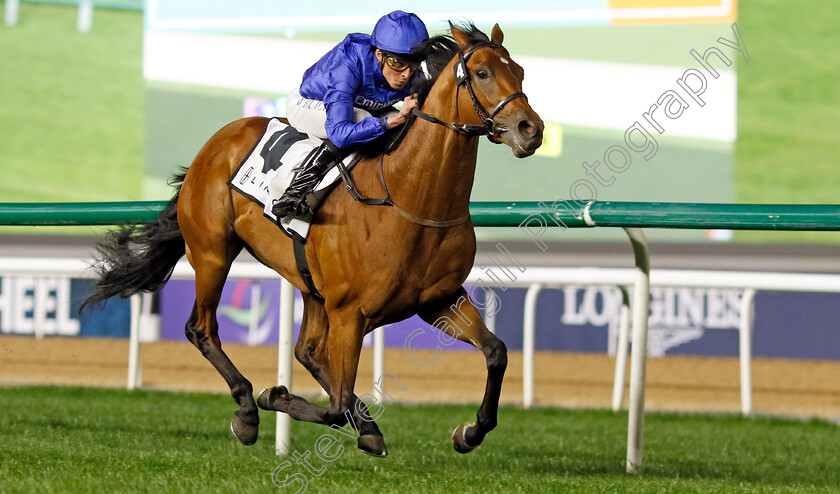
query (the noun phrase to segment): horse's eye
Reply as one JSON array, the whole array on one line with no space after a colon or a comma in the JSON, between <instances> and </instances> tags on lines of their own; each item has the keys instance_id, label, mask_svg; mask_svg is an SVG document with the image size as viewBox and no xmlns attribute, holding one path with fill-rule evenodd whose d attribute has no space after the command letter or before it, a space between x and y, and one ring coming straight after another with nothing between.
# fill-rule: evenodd
<instances>
[{"instance_id":1,"label":"horse's eye","mask_svg":"<svg viewBox=\"0 0 840 494\"><path fill-rule=\"evenodd\" d=\"M485 79L489 77L489 75L486 71L482 70L478 70L477 72L476 70L476 76L480 79Z\"/></svg>"}]
</instances>

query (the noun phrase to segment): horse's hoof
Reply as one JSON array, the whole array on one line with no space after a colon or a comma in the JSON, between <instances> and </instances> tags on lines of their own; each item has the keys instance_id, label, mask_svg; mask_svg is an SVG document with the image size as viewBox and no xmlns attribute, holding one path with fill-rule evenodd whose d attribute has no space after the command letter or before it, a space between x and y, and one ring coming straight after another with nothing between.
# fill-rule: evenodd
<instances>
[{"instance_id":1,"label":"horse's hoof","mask_svg":"<svg viewBox=\"0 0 840 494\"><path fill-rule=\"evenodd\" d=\"M360 451L369 455L376 457L384 458L388 456L388 452L384 442L384 438L380 435L364 434L366 435L360 435L357 440L357 446Z\"/></svg>"},{"instance_id":2,"label":"horse's hoof","mask_svg":"<svg viewBox=\"0 0 840 494\"><path fill-rule=\"evenodd\" d=\"M453 432L452 437L453 447L458 453L465 454L470 452L478 446L472 446L467 443L466 438L466 432L467 428L475 426L475 423L465 423L458 426Z\"/></svg>"},{"instance_id":3,"label":"horse's hoof","mask_svg":"<svg viewBox=\"0 0 840 494\"><path fill-rule=\"evenodd\" d=\"M234 417L231 422L231 431L234 435L243 445L248 446L252 445L257 441L259 428L258 424L254 425L248 425L241 421L238 417Z\"/></svg>"},{"instance_id":4,"label":"horse's hoof","mask_svg":"<svg viewBox=\"0 0 840 494\"><path fill-rule=\"evenodd\" d=\"M289 394L288 389L283 385L270 388L263 389L260 394L257 401L258 406L262 409L272 411L279 411L275 404L277 399L279 399Z\"/></svg>"}]
</instances>

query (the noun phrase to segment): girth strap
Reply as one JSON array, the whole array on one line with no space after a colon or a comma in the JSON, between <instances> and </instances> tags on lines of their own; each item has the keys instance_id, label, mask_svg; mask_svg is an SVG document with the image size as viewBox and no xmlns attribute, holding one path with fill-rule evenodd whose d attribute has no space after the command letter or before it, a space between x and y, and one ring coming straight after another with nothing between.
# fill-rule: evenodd
<instances>
[{"instance_id":1,"label":"girth strap","mask_svg":"<svg viewBox=\"0 0 840 494\"><path fill-rule=\"evenodd\" d=\"M292 235L293 243L293 249L297 268L306 286L309 290L311 295L323 300L324 298L317 289L312 278L305 252L305 240L297 235Z\"/></svg>"}]
</instances>

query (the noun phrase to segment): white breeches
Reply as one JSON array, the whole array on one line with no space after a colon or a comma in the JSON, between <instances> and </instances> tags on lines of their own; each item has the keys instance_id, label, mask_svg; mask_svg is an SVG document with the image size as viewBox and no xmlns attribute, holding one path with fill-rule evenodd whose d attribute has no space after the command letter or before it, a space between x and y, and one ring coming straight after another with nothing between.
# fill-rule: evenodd
<instances>
[{"instance_id":1,"label":"white breeches","mask_svg":"<svg viewBox=\"0 0 840 494\"><path fill-rule=\"evenodd\" d=\"M292 126L299 131L322 139L327 139L325 126L326 118L326 110L323 101L309 99L300 95L298 89L294 89L288 97L286 101L286 116ZM354 122L358 122L373 115L367 111L359 108L354 108Z\"/></svg>"}]
</instances>

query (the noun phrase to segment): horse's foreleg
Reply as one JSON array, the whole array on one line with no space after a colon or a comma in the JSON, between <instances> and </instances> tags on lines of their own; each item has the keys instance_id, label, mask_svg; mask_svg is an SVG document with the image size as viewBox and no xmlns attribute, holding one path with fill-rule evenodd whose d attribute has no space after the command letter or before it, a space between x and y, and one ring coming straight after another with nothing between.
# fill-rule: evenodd
<instances>
[{"instance_id":1,"label":"horse's foreleg","mask_svg":"<svg viewBox=\"0 0 840 494\"><path fill-rule=\"evenodd\" d=\"M352 416L356 398L353 391L364 329L364 321L360 313L351 309L335 310L341 315L330 314L328 318L329 330L326 335L327 342L326 351L328 356L326 373L328 379L321 378L329 386L330 402L329 407L323 407L309 403L305 399L291 394L282 386L263 391L259 399L260 406L265 409L287 412L293 419L319 423L331 426L343 426Z\"/></svg>"},{"instance_id":2,"label":"horse's foreleg","mask_svg":"<svg viewBox=\"0 0 840 494\"><path fill-rule=\"evenodd\" d=\"M313 376L327 393L330 394L329 361L327 349L329 322L322 300L306 295L304 295L304 315L301 332L295 350L295 355L297 359ZM370 415L365 404L354 395L354 405L351 411L353 422L360 435L356 443L360 450L374 456L387 456L387 450L382 433Z\"/></svg>"},{"instance_id":3,"label":"horse's foreleg","mask_svg":"<svg viewBox=\"0 0 840 494\"><path fill-rule=\"evenodd\" d=\"M246 445L254 444L257 440L259 423L258 411L252 394L253 390L252 385L238 370L223 351L218 335L218 324L216 318L216 313L222 289L230 264L213 269L207 264L196 263L196 302L185 329L186 336L201 352L204 357L212 364L230 387L231 395L240 407L231 423L231 430L240 442Z\"/></svg>"},{"instance_id":4,"label":"horse's foreleg","mask_svg":"<svg viewBox=\"0 0 840 494\"><path fill-rule=\"evenodd\" d=\"M359 310L352 307L344 307L329 312L329 320L330 330L327 336L328 343L327 348L329 360L330 402L328 415L332 421L340 421L342 416L352 413L356 400L354 389L363 337L365 333L365 319Z\"/></svg>"},{"instance_id":5,"label":"horse's foreleg","mask_svg":"<svg viewBox=\"0 0 840 494\"><path fill-rule=\"evenodd\" d=\"M455 429L452 437L454 449L461 453L468 453L481 444L484 438L497 424L497 413L502 383L507 363L507 351L503 342L486 328L477 310L470 300L465 290L461 288L455 295L419 313L424 320L457 339L470 343L482 351L485 357L488 372L484 397L477 414L476 424L462 424Z\"/></svg>"},{"instance_id":6,"label":"horse's foreleg","mask_svg":"<svg viewBox=\"0 0 840 494\"><path fill-rule=\"evenodd\" d=\"M304 293L304 314L301 326L301 331L295 349L295 357L310 373L328 394L331 390L329 370L329 359L327 351L329 324L323 301ZM258 400L259 406L265 409L291 412L299 420L315 419L310 421L323 423L327 409L322 407L316 408L301 398L291 394L283 385L262 391ZM359 433L356 444L360 450L374 456L387 456L387 451L381 431L371 418L365 405L354 395L355 404L351 409L351 415L354 427Z\"/></svg>"}]
</instances>

